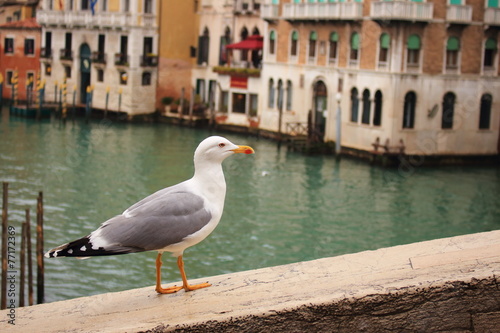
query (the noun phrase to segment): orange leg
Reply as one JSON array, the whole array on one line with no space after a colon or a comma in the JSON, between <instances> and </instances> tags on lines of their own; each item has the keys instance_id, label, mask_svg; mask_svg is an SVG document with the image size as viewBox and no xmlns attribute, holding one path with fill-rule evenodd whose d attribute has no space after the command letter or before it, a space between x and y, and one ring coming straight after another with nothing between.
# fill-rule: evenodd
<instances>
[{"instance_id":1,"label":"orange leg","mask_svg":"<svg viewBox=\"0 0 500 333\"><path fill-rule=\"evenodd\" d=\"M183 282L183 287L185 291L191 291L211 286L211 284L207 283L203 283L195 285L189 285L187 279L184 269L184 264L182 255L178 257L177 262L181 275Z\"/></svg>"},{"instance_id":2,"label":"orange leg","mask_svg":"<svg viewBox=\"0 0 500 333\"><path fill-rule=\"evenodd\" d=\"M158 253L156 261L156 292L162 294L167 294L174 293L182 289L186 291L190 291L199 289L211 286L211 284L207 283L203 283L195 285L189 285L187 279L184 269L184 264L183 260L182 255L178 257L177 263L180 271L183 282L183 286L181 287L173 286L175 287L163 288L161 286L161 269L162 263L161 259L162 253Z\"/></svg>"},{"instance_id":3,"label":"orange leg","mask_svg":"<svg viewBox=\"0 0 500 333\"><path fill-rule=\"evenodd\" d=\"M176 286L168 288L162 288L161 285L161 269L162 263L161 258L162 254L163 253L159 252L156 261L156 292L160 294L167 294L174 293L182 289L182 287L178 287Z\"/></svg>"}]
</instances>

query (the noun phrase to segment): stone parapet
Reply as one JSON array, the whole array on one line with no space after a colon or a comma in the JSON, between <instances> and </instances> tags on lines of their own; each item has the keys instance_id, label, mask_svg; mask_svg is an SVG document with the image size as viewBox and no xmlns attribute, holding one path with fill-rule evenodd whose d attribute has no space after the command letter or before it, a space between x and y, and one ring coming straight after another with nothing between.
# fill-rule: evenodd
<instances>
[{"instance_id":1,"label":"stone parapet","mask_svg":"<svg viewBox=\"0 0 500 333\"><path fill-rule=\"evenodd\" d=\"M152 287L123 291L16 309L16 326L8 325L8 311L0 311L0 331L5 332L262 332L378 332L387 331L410 332L493 332L500 327L500 230L482 233L448 238L316 260L223 275L190 281L194 283L209 281L213 286L206 289L169 295L157 295Z\"/></svg>"}]
</instances>

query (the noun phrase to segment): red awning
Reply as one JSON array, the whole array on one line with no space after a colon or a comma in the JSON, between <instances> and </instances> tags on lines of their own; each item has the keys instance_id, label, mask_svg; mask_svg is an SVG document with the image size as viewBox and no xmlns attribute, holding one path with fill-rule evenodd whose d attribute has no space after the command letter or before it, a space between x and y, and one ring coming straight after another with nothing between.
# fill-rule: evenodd
<instances>
[{"instance_id":1,"label":"red awning","mask_svg":"<svg viewBox=\"0 0 500 333\"><path fill-rule=\"evenodd\" d=\"M258 50L263 48L263 37L259 35L253 35L247 38L247 39L240 42L226 45L226 49L230 49L251 50Z\"/></svg>"}]
</instances>

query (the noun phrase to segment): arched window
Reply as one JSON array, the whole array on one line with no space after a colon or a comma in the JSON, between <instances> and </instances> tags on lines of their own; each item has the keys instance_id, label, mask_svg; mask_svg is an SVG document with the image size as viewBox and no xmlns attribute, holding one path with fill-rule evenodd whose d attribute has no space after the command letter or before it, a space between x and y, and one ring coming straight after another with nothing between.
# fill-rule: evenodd
<instances>
[{"instance_id":1,"label":"arched window","mask_svg":"<svg viewBox=\"0 0 500 333\"><path fill-rule=\"evenodd\" d=\"M293 89L292 82L289 80L287 80L286 91L286 110L290 111L291 109L292 111L292 107Z\"/></svg>"},{"instance_id":2,"label":"arched window","mask_svg":"<svg viewBox=\"0 0 500 333\"><path fill-rule=\"evenodd\" d=\"M382 94L380 90L377 90L375 94L374 101L374 106L373 125L375 126L379 126L381 125L382 113Z\"/></svg>"},{"instance_id":3,"label":"arched window","mask_svg":"<svg viewBox=\"0 0 500 333\"><path fill-rule=\"evenodd\" d=\"M481 98L480 105L479 127L479 129L489 129L490 127L491 112L492 104L492 95L490 94L483 94Z\"/></svg>"},{"instance_id":4,"label":"arched window","mask_svg":"<svg viewBox=\"0 0 500 333\"><path fill-rule=\"evenodd\" d=\"M228 61L228 53L225 46L231 43L231 31L229 27L226 27L223 35L220 40L219 65L223 65L227 63Z\"/></svg>"},{"instance_id":5,"label":"arched window","mask_svg":"<svg viewBox=\"0 0 500 333\"><path fill-rule=\"evenodd\" d=\"M147 86L151 85L151 73L149 72L143 72L142 75L142 79L141 81L143 86Z\"/></svg>"},{"instance_id":6,"label":"arched window","mask_svg":"<svg viewBox=\"0 0 500 333\"><path fill-rule=\"evenodd\" d=\"M379 64L384 65L386 65L389 61L389 59L390 37L388 33L382 33L380 37L379 46Z\"/></svg>"},{"instance_id":7,"label":"arched window","mask_svg":"<svg viewBox=\"0 0 500 333\"><path fill-rule=\"evenodd\" d=\"M357 63L359 58L359 54L360 38L359 34L356 32L351 35L350 48L350 62L353 63Z\"/></svg>"},{"instance_id":8,"label":"arched window","mask_svg":"<svg viewBox=\"0 0 500 333\"><path fill-rule=\"evenodd\" d=\"M356 88L352 88L351 91L351 121L357 123L358 119L359 105L359 100L358 91Z\"/></svg>"},{"instance_id":9,"label":"arched window","mask_svg":"<svg viewBox=\"0 0 500 333\"><path fill-rule=\"evenodd\" d=\"M450 92L449 92L444 95L442 105L442 111L443 109L441 127L443 129L453 129L454 110L455 98L455 94Z\"/></svg>"},{"instance_id":10,"label":"arched window","mask_svg":"<svg viewBox=\"0 0 500 333\"><path fill-rule=\"evenodd\" d=\"M403 128L414 128L415 113L416 107L416 94L412 91L408 92L405 96L404 104L403 117Z\"/></svg>"},{"instance_id":11,"label":"arched window","mask_svg":"<svg viewBox=\"0 0 500 333\"><path fill-rule=\"evenodd\" d=\"M371 104L370 97L370 93L368 89L365 89L363 92L362 99L363 97L363 106L362 117L361 122L364 124L369 124L370 122L370 114Z\"/></svg>"},{"instance_id":12,"label":"arched window","mask_svg":"<svg viewBox=\"0 0 500 333\"><path fill-rule=\"evenodd\" d=\"M276 42L276 34L275 30L271 30L269 34L269 54L273 55L275 54Z\"/></svg>"},{"instance_id":13,"label":"arched window","mask_svg":"<svg viewBox=\"0 0 500 333\"><path fill-rule=\"evenodd\" d=\"M209 54L209 31L207 27L205 27L201 36L199 36L198 45L198 59L197 64L202 65L203 63L208 64Z\"/></svg>"},{"instance_id":14,"label":"arched window","mask_svg":"<svg viewBox=\"0 0 500 333\"><path fill-rule=\"evenodd\" d=\"M407 67L419 67L420 61L420 50L421 46L420 37L417 35L410 35L407 41Z\"/></svg>"},{"instance_id":15,"label":"arched window","mask_svg":"<svg viewBox=\"0 0 500 333\"><path fill-rule=\"evenodd\" d=\"M298 43L299 35L297 31L293 31L291 35L290 54L292 57L296 57L298 54Z\"/></svg>"},{"instance_id":16,"label":"arched window","mask_svg":"<svg viewBox=\"0 0 500 333\"><path fill-rule=\"evenodd\" d=\"M242 41L247 39L249 35L249 33L246 27L243 27L240 34L240 40ZM244 50L239 53L241 54L240 59L242 61L247 61L248 59L248 52L247 52Z\"/></svg>"},{"instance_id":17,"label":"arched window","mask_svg":"<svg viewBox=\"0 0 500 333\"><path fill-rule=\"evenodd\" d=\"M275 101L274 103L275 98L274 83L274 82L272 78L269 80L268 93L268 107L270 108L274 108Z\"/></svg>"},{"instance_id":18,"label":"arched window","mask_svg":"<svg viewBox=\"0 0 500 333\"><path fill-rule=\"evenodd\" d=\"M329 64L336 63L337 59L338 41L338 34L337 32L333 32L330 34L329 45Z\"/></svg>"},{"instance_id":19,"label":"arched window","mask_svg":"<svg viewBox=\"0 0 500 333\"><path fill-rule=\"evenodd\" d=\"M316 51L317 33L314 31L312 31L309 36L309 52L308 50L309 59L312 60L316 57Z\"/></svg>"},{"instance_id":20,"label":"arched window","mask_svg":"<svg viewBox=\"0 0 500 333\"><path fill-rule=\"evenodd\" d=\"M446 46L446 68L449 69L454 69L458 68L459 55L460 43L459 39L456 37L449 37Z\"/></svg>"},{"instance_id":21,"label":"arched window","mask_svg":"<svg viewBox=\"0 0 500 333\"><path fill-rule=\"evenodd\" d=\"M284 94L283 83L281 79L278 81L277 88L278 94L277 105L279 111L280 109L280 112L283 108L283 96Z\"/></svg>"},{"instance_id":22,"label":"arched window","mask_svg":"<svg viewBox=\"0 0 500 333\"><path fill-rule=\"evenodd\" d=\"M497 42L496 40L492 38L488 38L485 43L483 65L485 69L491 69L495 67L495 61L497 50Z\"/></svg>"}]
</instances>

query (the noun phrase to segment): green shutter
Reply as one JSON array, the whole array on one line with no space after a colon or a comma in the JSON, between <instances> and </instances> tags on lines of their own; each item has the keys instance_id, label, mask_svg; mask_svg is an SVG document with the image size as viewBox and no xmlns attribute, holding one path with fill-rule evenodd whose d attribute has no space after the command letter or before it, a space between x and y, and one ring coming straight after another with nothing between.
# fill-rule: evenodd
<instances>
[{"instance_id":1,"label":"green shutter","mask_svg":"<svg viewBox=\"0 0 500 333\"><path fill-rule=\"evenodd\" d=\"M462 5L462 0L450 0L450 5Z\"/></svg>"},{"instance_id":2,"label":"green shutter","mask_svg":"<svg viewBox=\"0 0 500 333\"><path fill-rule=\"evenodd\" d=\"M487 3L487 7L490 8L497 8L499 3L498 0L488 0Z\"/></svg>"},{"instance_id":3,"label":"green shutter","mask_svg":"<svg viewBox=\"0 0 500 333\"><path fill-rule=\"evenodd\" d=\"M458 51L460 47L459 44L459 39L456 37L450 37L447 42L446 50L447 49L449 51Z\"/></svg>"},{"instance_id":4,"label":"green shutter","mask_svg":"<svg viewBox=\"0 0 500 333\"><path fill-rule=\"evenodd\" d=\"M317 39L317 33L314 31L310 33L310 38L308 39L316 41Z\"/></svg>"},{"instance_id":5,"label":"green shutter","mask_svg":"<svg viewBox=\"0 0 500 333\"><path fill-rule=\"evenodd\" d=\"M351 49L354 50L358 50L359 48L359 34L357 33L353 33L351 37Z\"/></svg>"},{"instance_id":6,"label":"green shutter","mask_svg":"<svg viewBox=\"0 0 500 333\"><path fill-rule=\"evenodd\" d=\"M338 33L334 32L333 31L330 35L330 41L335 42L339 41L338 40Z\"/></svg>"},{"instance_id":7,"label":"green shutter","mask_svg":"<svg viewBox=\"0 0 500 333\"><path fill-rule=\"evenodd\" d=\"M420 40L419 36L415 35L411 35L408 39L407 46L408 49L413 50L419 50L420 48Z\"/></svg>"},{"instance_id":8,"label":"green shutter","mask_svg":"<svg viewBox=\"0 0 500 333\"><path fill-rule=\"evenodd\" d=\"M297 41L298 39L298 33L297 31L293 31L292 34L292 40Z\"/></svg>"},{"instance_id":9,"label":"green shutter","mask_svg":"<svg viewBox=\"0 0 500 333\"><path fill-rule=\"evenodd\" d=\"M490 50L496 50L497 48L497 44L496 40L492 38L488 38L485 44L485 49Z\"/></svg>"},{"instance_id":10,"label":"green shutter","mask_svg":"<svg viewBox=\"0 0 500 333\"><path fill-rule=\"evenodd\" d=\"M274 30L270 32L270 40L275 40L275 31Z\"/></svg>"},{"instance_id":11,"label":"green shutter","mask_svg":"<svg viewBox=\"0 0 500 333\"><path fill-rule=\"evenodd\" d=\"M385 33L383 33L380 38L380 47L384 49L389 49L390 43L390 38L389 34Z\"/></svg>"}]
</instances>

